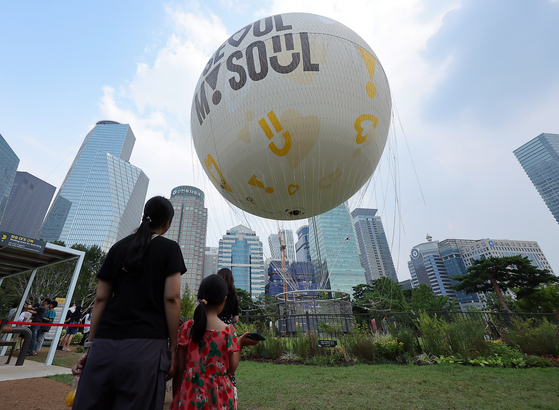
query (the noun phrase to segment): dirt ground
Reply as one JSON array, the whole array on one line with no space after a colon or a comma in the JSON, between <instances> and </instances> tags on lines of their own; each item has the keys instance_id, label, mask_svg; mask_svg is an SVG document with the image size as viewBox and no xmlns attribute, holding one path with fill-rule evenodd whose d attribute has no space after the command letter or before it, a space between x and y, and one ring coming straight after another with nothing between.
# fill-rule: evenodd
<instances>
[{"instance_id":1,"label":"dirt ground","mask_svg":"<svg viewBox=\"0 0 559 410\"><path fill-rule=\"evenodd\" d=\"M69 410L65 403L65 398L70 390L70 386L58 381L46 378L32 378L30 379L15 380L0 382L0 410ZM167 393L164 409L169 409L172 400L171 393Z\"/></svg>"}]
</instances>

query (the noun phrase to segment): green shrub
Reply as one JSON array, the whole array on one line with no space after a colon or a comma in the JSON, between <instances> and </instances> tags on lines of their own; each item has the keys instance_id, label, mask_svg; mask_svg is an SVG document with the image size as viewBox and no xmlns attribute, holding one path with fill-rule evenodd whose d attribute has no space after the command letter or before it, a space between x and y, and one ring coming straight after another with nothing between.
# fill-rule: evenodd
<instances>
[{"instance_id":1,"label":"green shrub","mask_svg":"<svg viewBox=\"0 0 559 410\"><path fill-rule=\"evenodd\" d=\"M502 334L502 340L507 344L518 348L527 355L541 356L548 354L555 357L559 356L559 327L544 318L541 322L537 322L533 319L521 320L514 320L512 325L508 332Z\"/></svg>"},{"instance_id":2,"label":"green shrub","mask_svg":"<svg viewBox=\"0 0 559 410\"><path fill-rule=\"evenodd\" d=\"M76 333L72 339L72 344L79 344L83 338L84 337L83 333L79 332L77 333Z\"/></svg>"},{"instance_id":3,"label":"green shrub","mask_svg":"<svg viewBox=\"0 0 559 410\"><path fill-rule=\"evenodd\" d=\"M473 321L460 318L454 322L448 323L442 318L435 316L431 317L425 313L420 313L418 321L418 327L421 331L422 335L422 348L425 353L437 356L454 356L459 354L465 357L474 357L483 356L487 353L488 349L484 339L484 327Z\"/></svg>"},{"instance_id":4,"label":"green shrub","mask_svg":"<svg viewBox=\"0 0 559 410\"><path fill-rule=\"evenodd\" d=\"M506 345L506 344L498 340L496 341L488 341L487 343L489 347L489 355L486 359L491 366L510 368L513 367L517 367L521 368L526 366L525 358L524 354L516 349Z\"/></svg>"},{"instance_id":5,"label":"green shrub","mask_svg":"<svg viewBox=\"0 0 559 410\"><path fill-rule=\"evenodd\" d=\"M550 367L553 365L551 360L549 358L530 355L529 355L525 357L526 366L531 367Z\"/></svg>"}]
</instances>

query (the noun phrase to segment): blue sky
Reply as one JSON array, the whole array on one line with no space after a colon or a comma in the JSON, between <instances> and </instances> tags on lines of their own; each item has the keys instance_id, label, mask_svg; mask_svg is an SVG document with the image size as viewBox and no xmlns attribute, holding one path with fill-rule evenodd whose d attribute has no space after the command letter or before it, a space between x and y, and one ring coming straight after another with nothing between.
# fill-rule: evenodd
<instances>
[{"instance_id":1,"label":"blue sky","mask_svg":"<svg viewBox=\"0 0 559 410\"><path fill-rule=\"evenodd\" d=\"M192 93L202 69L211 54L233 32L259 18L278 13L299 11L325 15L343 23L363 37L377 54L389 78L394 104L395 122L385 157L367 190L350 201L351 206L379 208L392 245L393 256L401 280L409 278L406 262L413 246L424 241L427 233L437 238L537 240L557 274L559 267L559 227L511 152L542 132L559 133L559 1L438 1L404 0L307 1L303 0L263 1L163 2L145 1L107 2L3 2L0 8L0 132L20 158L20 170L29 172L59 187L85 135L99 119L108 119L130 124L138 140L130 162L143 169L150 179L149 195L168 195L176 185L194 185L206 191L210 220L207 246L217 246L218 238L228 229L240 223L253 227L264 242L279 224L235 211L222 201L201 170L191 142L189 123ZM397 164L398 179L388 176ZM294 230L301 223L281 224ZM387 161L392 153L398 163ZM416 177L407 146L415 163ZM396 212L396 194L401 212Z\"/></svg>"}]
</instances>

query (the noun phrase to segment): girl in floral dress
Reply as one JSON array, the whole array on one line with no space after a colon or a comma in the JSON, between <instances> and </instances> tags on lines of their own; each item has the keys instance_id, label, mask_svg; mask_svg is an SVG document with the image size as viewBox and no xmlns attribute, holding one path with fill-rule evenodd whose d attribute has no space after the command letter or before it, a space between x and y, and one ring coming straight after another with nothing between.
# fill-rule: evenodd
<instances>
[{"instance_id":1,"label":"girl in floral dress","mask_svg":"<svg viewBox=\"0 0 559 410\"><path fill-rule=\"evenodd\" d=\"M219 319L218 315L224 307L228 291L227 283L220 277L214 274L204 279L201 284L198 291L198 305L194 313L194 319L184 323L180 330L178 340L178 368L173 381L173 391L174 397L171 410L185 409L208 410L237 410L233 386L230 377L237 369L240 359L240 351L243 346L254 345L259 342L246 337L247 332L238 339L233 325L227 325Z\"/></svg>"}]
</instances>

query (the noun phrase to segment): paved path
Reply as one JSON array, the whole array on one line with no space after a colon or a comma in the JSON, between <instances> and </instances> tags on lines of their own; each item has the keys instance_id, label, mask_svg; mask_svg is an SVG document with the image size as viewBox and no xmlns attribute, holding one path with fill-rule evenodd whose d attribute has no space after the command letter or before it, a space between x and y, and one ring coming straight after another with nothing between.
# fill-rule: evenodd
<instances>
[{"instance_id":1,"label":"paved path","mask_svg":"<svg viewBox=\"0 0 559 410\"><path fill-rule=\"evenodd\" d=\"M30 360L26 360L22 366L15 366L15 361L13 357L9 365L4 364L7 356L0 356L0 382L10 380L15 380L49 376L59 374L71 374L71 370L72 369L53 365L47 366L43 363L37 362Z\"/></svg>"}]
</instances>

